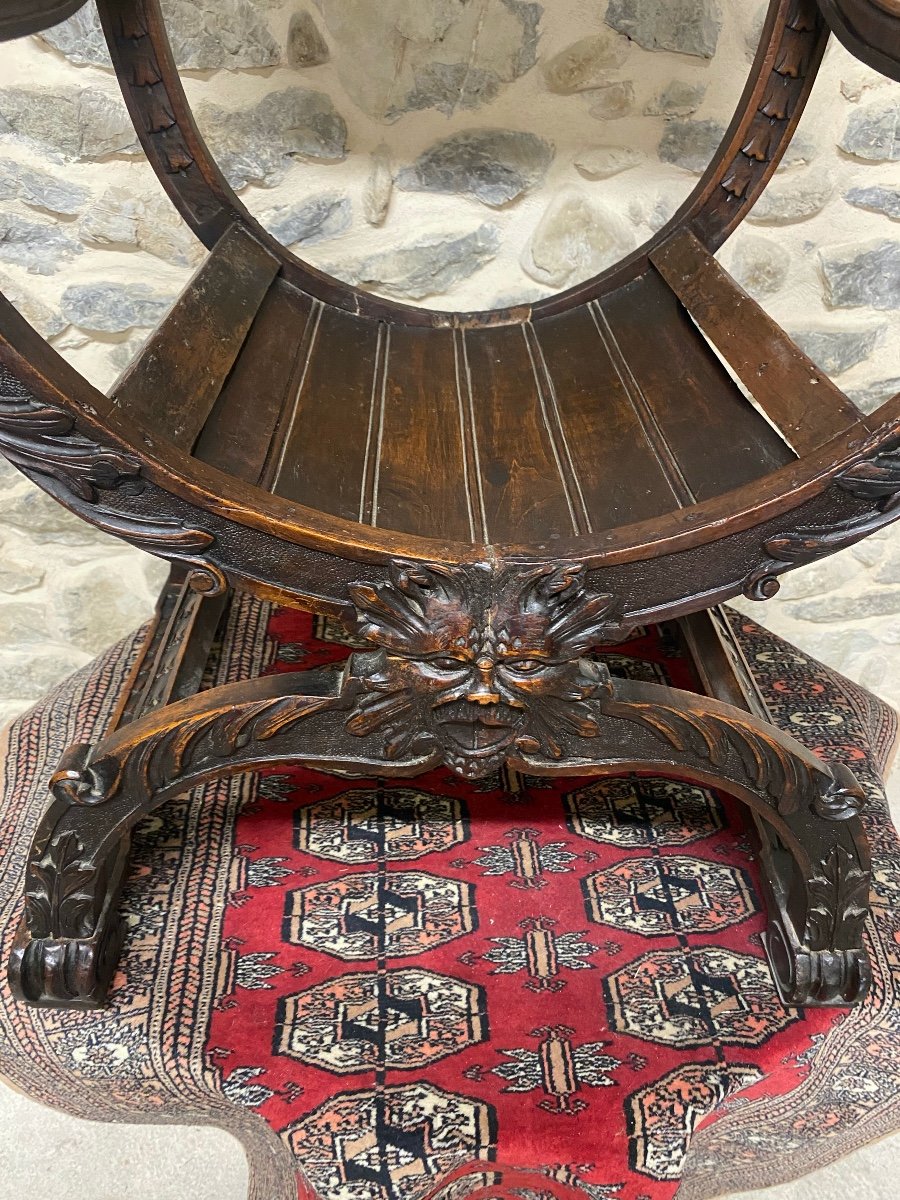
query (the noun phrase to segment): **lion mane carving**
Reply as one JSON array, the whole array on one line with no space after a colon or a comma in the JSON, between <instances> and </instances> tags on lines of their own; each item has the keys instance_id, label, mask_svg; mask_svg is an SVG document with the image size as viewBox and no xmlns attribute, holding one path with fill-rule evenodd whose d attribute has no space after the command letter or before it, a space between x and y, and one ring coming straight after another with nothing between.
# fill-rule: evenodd
<instances>
[{"instance_id":1,"label":"lion mane carving","mask_svg":"<svg viewBox=\"0 0 900 1200\"><path fill-rule=\"evenodd\" d=\"M503 765L515 748L557 760L563 753L558 738L564 731L590 737L597 732L590 701L608 690L608 672L581 656L602 641L612 625L613 596L588 590L582 564L540 565L516 564L447 566L393 562L388 581L375 586L360 583L350 586L360 636L378 648L374 654L361 655L355 671L364 688L348 721L348 729L361 737L383 732L389 758L435 752L456 772L468 778L482 778Z\"/></svg>"}]
</instances>

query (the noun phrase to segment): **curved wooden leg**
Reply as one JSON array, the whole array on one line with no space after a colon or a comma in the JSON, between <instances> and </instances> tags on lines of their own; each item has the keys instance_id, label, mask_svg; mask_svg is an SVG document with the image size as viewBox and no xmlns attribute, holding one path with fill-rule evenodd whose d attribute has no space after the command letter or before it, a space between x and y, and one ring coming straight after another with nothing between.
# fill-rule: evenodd
<instances>
[{"instance_id":1,"label":"curved wooden leg","mask_svg":"<svg viewBox=\"0 0 900 1200\"><path fill-rule=\"evenodd\" d=\"M225 686L164 707L114 732L94 749L82 746L71 750L52 784L54 799L34 842L26 882L26 911L13 954L11 981L18 995L34 1003L84 1006L102 1003L119 944L116 908L132 827L143 815L198 784L269 765L303 764L315 768L396 777L413 776L444 762L468 777L484 766L482 727L486 708L480 695L471 704L472 738L455 735L445 754L442 739L422 719L421 706L397 707L390 659L381 654L354 656L342 676L333 671L311 671ZM870 975L860 933L868 908L869 859L858 814L865 795L844 766L828 767L793 739L748 712L703 697L650 684L613 680L597 664L582 662L567 676L565 702L528 714L505 757L523 773L598 777L637 773L667 775L727 791L748 804L762 828L770 894L769 954L785 1001L794 1004L850 1004L861 998ZM411 729L398 736L398 712L407 714ZM466 715L453 700L455 725ZM468 761L460 762L461 747L470 744Z\"/></svg>"},{"instance_id":2,"label":"curved wooden leg","mask_svg":"<svg viewBox=\"0 0 900 1200\"><path fill-rule=\"evenodd\" d=\"M82 810L94 819L81 828L71 828L65 782L84 770L90 746L77 744L67 751L51 787L56 796L40 823L32 845L26 877L26 904L9 963L9 981L15 996L35 1004L84 1008L102 1005L120 953L124 930L117 908L131 844L129 829L102 854L91 854L91 842L103 841L104 813Z\"/></svg>"},{"instance_id":3,"label":"curved wooden leg","mask_svg":"<svg viewBox=\"0 0 900 1200\"><path fill-rule=\"evenodd\" d=\"M13 992L25 1000L49 1006L93 1007L102 1004L119 957L124 930L117 912L131 844L130 825L111 840L105 837L107 813L83 809L80 822L68 819L69 808L79 807L78 781L86 775L92 747L78 744L67 750L51 782L52 801L34 836L26 876L26 909L11 955L9 977ZM191 589L188 571L175 567L161 592L155 613L111 724L114 730L197 691L227 597L205 598Z\"/></svg>"}]
</instances>

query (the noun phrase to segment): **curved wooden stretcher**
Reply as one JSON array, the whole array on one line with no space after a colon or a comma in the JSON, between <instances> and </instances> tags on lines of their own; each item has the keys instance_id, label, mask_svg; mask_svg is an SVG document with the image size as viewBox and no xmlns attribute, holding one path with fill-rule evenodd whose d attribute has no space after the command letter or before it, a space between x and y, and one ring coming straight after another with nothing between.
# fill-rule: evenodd
<instances>
[{"instance_id":1,"label":"curved wooden stretcher","mask_svg":"<svg viewBox=\"0 0 900 1200\"><path fill-rule=\"evenodd\" d=\"M769 952L780 988L790 1003L850 1003L861 997L869 977L860 931L867 908L868 861L858 812L863 797L846 768L826 765L769 724L735 644L713 606L741 592L757 600L772 596L784 571L850 545L900 514L900 395L865 417L715 261L714 254L759 198L796 130L832 27L854 54L900 78L900 9L895 0L772 0L750 79L717 154L687 202L647 245L604 274L551 299L511 310L463 314L418 310L367 295L301 263L259 227L227 185L197 131L175 69L156 0L99 0L100 14L125 99L147 156L178 209L210 254L132 365L106 397L66 364L7 302L0 300L0 449L34 481L88 521L177 566L116 729L99 746L73 748L53 782L54 799L35 842L11 979L28 1001L85 1005L101 1002L118 949L115 901L136 818L195 782L278 761L402 777L441 763L474 778L508 762L530 773L602 774L653 770L728 788L757 814L772 895ZM231 586L341 618L372 644L341 677L307 672L192 696L221 598ZM612 679L582 656L643 623L706 613L683 623L715 700ZM0 34L11 36L46 26L74 7L0 0Z\"/></svg>"}]
</instances>

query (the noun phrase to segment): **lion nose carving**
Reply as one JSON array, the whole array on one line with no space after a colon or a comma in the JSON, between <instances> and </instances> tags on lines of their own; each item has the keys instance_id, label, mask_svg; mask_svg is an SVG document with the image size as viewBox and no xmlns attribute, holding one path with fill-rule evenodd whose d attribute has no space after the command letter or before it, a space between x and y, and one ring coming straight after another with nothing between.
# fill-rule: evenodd
<instances>
[{"instance_id":1,"label":"lion nose carving","mask_svg":"<svg viewBox=\"0 0 900 1200\"><path fill-rule=\"evenodd\" d=\"M495 687L493 675L494 665L490 659L480 658L475 663L477 677L466 696L468 701L484 705L500 703L500 696Z\"/></svg>"}]
</instances>

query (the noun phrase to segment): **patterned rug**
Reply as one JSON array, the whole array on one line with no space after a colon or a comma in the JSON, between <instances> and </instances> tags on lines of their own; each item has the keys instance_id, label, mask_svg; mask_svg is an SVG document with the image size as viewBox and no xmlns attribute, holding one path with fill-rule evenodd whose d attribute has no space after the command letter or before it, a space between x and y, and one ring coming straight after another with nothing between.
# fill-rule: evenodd
<instances>
[{"instance_id":1,"label":"patterned rug","mask_svg":"<svg viewBox=\"0 0 900 1200\"><path fill-rule=\"evenodd\" d=\"M231 1130L247 1147L253 1200L459 1200L463 1197L578 1197L582 1200L698 1200L787 1180L900 1127L900 844L886 813L880 778L895 735L895 716L880 702L750 622L734 617L742 643L778 722L814 749L851 765L872 798L866 816L875 865L875 917L869 933L876 983L866 1004L853 1012L784 1010L775 995L759 941L764 921L750 826L736 801L683 783L649 778L550 781L508 775L474 785L442 770L397 784L292 769L212 787L161 809L139 828L125 901L130 936L108 1009L90 1013L33 1010L16 1004L0 987L0 1071L16 1086L52 1106L107 1121L211 1123ZM74 677L8 731L2 754L0 916L5 959L16 923L23 862L51 768L66 743L97 738L108 720L136 649L132 638ZM346 636L329 622L243 598L233 604L208 673L208 684L333 662L350 652ZM673 629L653 627L603 657L615 674L692 687L690 668Z\"/></svg>"}]
</instances>

